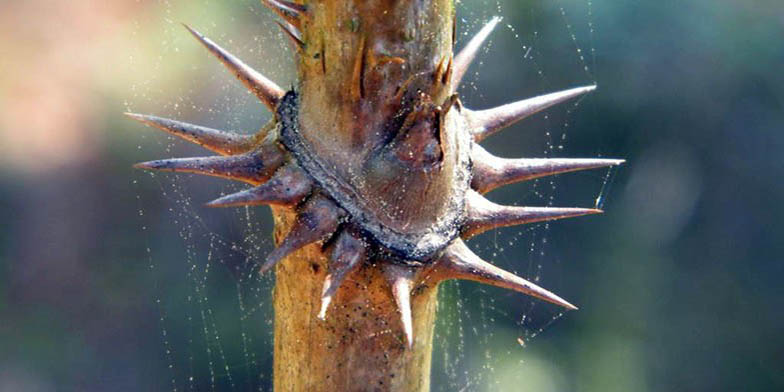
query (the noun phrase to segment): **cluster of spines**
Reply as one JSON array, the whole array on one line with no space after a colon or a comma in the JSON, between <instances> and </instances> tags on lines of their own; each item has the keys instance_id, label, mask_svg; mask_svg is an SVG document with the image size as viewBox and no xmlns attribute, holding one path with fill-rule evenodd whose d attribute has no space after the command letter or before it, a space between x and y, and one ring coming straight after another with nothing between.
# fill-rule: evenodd
<instances>
[{"instance_id":1,"label":"cluster of spines","mask_svg":"<svg viewBox=\"0 0 784 392\"><path fill-rule=\"evenodd\" d=\"M333 296L345 278L369 259L369 240L360 233L361 229L341 222L350 221L344 210L319 188L313 179L288 156L270 125L254 136L232 133L153 116L126 113L132 118L197 144L221 155L217 156L160 160L136 164L138 168L202 174L246 182L255 187L213 200L206 206L221 207L272 205L289 207L297 210L297 218L290 231L261 265L261 272L267 271L288 255L309 244L333 238L326 252L329 258L328 269L322 292L322 305L317 317L324 319ZM409 346L413 341L410 298L412 288L423 275L431 284L450 279L471 280L524 293L570 309L577 308L558 296L524 279L484 261L470 250L462 240L494 228L565 218L602 212L596 209L504 206L496 204L480 195L503 185L566 172L618 165L623 160L607 159L585 159L541 158L505 159L494 156L479 146L478 142L498 131L549 107L594 90L594 85L544 95L485 110L462 110L470 131L473 137L471 190L466 196L465 222L460 235L426 264L424 274L416 274L412 267L389 263L382 268L400 312L403 327ZM285 93L283 89L195 30L185 27L273 112ZM501 19L495 17L448 63L446 74L455 90L486 38ZM308 10L304 6L284 0L264 0L265 4L286 21L281 26L297 45L302 45L299 30Z\"/></svg>"}]
</instances>

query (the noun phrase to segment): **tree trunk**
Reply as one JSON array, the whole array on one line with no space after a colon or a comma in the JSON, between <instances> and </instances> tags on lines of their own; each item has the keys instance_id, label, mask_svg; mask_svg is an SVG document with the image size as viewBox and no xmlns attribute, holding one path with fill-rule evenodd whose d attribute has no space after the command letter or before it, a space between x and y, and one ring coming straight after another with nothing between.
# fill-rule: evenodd
<instances>
[{"instance_id":1,"label":"tree trunk","mask_svg":"<svg viewBox=\"0 0 784 392\"><path fill-rule=\"evenodd\" d=\"M319 245L310 245L286 258L277 268L274 295L275 319L274 386L277 391L428 391L430 371L433 330L435 319L437 285L430 286L413 293L411 307L415 340L411 348L407 346L398 311L389 288L384 279L379 264L366 264L349 275L334 297L325 321L318 318L322 288L326 273L327 260ZM281 238L295 216L287 211L276 208L276 238Z\"/></svg>"},{"instance_id":2,"label":"tree trunk","mask_svg":"<svg viewBox=\"0 0 784 392\"><path fill-rule=\"evenodd\" d=\"M406 91L431 91L432 76L437 66L452 56L454 10L452 0L405 0L399 1L325 0L306 3L311 18L303 21L299 62L300 128L318 155L342 162L341 169L347 172L385 142L376 131L394 119L402 85ZM408 349L400 315L380 263L367 263L350 274L333 299L325 321L318 318L321 294L327 270L327 258L320 245L314 244L293 253L277 266L274 297L275 323L274 384L277 391L428 391L429 387L433 331L436 307L437 285L421 286L412 291L411 302L414 341ZM288 209L274 207L277 240L283 239L295 217ZM432 99L438 102L445 100L443 96ZM443 88L439 93L446 94L450 88Z\"/></svg>"},{"instance_id":3,"label":"tree trunk","mask_svg":"<svg viewBox=\"0 0 784 392\"><path fill-rule=\"evenodd\" d=\"M505 159L493 156L478 145L485 138L548 107L594 90L595 86L574 88L479 111L464 108L454 92L482 43L500 19L494 18L454 57L454 0L313 0L300 4L285 0L261 0L288 22L281 25L297 48L299 84L288 93L194 29L187 29L275 114L275 119L255 135L236 134L149 115L127 113L130 117L212 150L219 156L157 160L136 164L138 168L209 175L250 183L254 187L211 201L212 208L271 204L275 221L276 248L259 266L262 273L276 266L274 384L278 391L428 391L438 282L451 279L467 279L513 290L571 309L576 307L548 290L482 260L468 248L463 240L490 229L599 213L598 209L513 206L495 204L480 194L504 185L565 172L617 165L623 160L599 159Z\"/></svg>"}]
</instances>

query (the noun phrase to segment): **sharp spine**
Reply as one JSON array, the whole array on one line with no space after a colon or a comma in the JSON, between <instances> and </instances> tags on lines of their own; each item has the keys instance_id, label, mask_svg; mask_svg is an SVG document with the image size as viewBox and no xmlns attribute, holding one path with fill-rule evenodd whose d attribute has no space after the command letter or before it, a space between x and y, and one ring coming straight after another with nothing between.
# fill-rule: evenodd
<instances>
[{"instance_id":1,"label":"sharp spine","mask_svg":"<svg viewBox=\"0 0 784 392\"><path fill-rule=\"evenodd\" d=\"M287 164L277 170L273 176L262 185L225 196L205 204L210 207L226 207L268 205L294 206L306 197L311 191L313 184L308 175L300 168L292 164Z\"/></svg>"},{"instance_id":2,"label":"sharp spine","mask_svg":"<svg viewBox=\"0 0 784 392\"><path fill-rule=\"evenodd\" d=\"M279 101L285 93L281 88L258 72L253 69L236 57L197 31L187 25L183 24L188 31L196 38L214 55L253 93L271 110L274 111Z\"/></svg>"},{"instance_id":3,"label":"sharp spine","mask_svg":"<svg viewBox=\"0 0 784 392\"><path fill-rule=\"evenodd\" d=\"M326 239L337 230L338 224L344 214L340 208L332 201L321 195L317 195L310 198L303 206L302 210L298 212L296 220L288 234L268 256L260 268L260 273L264 273L274 266L281 260L293 252L309 244Z\"/></svg>"},{"instance_id":4,"label":"sharp spine","mask_svg":"<svg viewBox=\"0 0 784 392\"><path fill-rule=\"evenodd\" d=\"M433 274L436 280L444 280L455 279L470 280L502 288L514 290L572 310L578 310L575 306L553 293L537 285L489 263L483 260L471 251L461 239L455 239L444 251L433 267Z\"/></svg>"},{"instance_id":5,"label":"sharp spine","mask_svg":"<svg viewBox=\"0 0 784 392\"><path fill-rule=\"evenodd\" d=\"M478 53L479 50L484 42L492 32L496 26L501 21L501 17L495 16L477 33L455 57L452 73L451 82L453 89L456 89Z\"/></svg>"},{"instance_id":6,"label":"sharp spine","mask_svg":"<svg viewBox=\"0 0 784 392\"><path fill-rule=\"evenodd\" d=\"M125 113L126 116L150 126L155 127L168 133L199 145L222 155L232 155L246 152L252 149L254 139L252 136L223 131L178 121L150 115L146 115L131 113Z\"/></svg>"},{"instance_id":7,"label":"sharp spine","mask_svg":"<svg viewBox=\"0 0 784 392\"><path fill-rule=\"evenodd\" d=\"M469 111L466 113L469 126L476 142L480 141L504 128L508 127L521 120L557 104L595 90L596 86L590 85L548 94L535 97L489 109L476 111Z\"/></svg>"},{"instance_id":8,"label":"sharp spine","mask_svg":"<svg viewBox=\"0 0 784 392\"><path fill-rule=\"evenodd\" d=\"M143 169L200 174L219 177L246 182L254 185L258 185L268 179L283 162L283 154L276 145L264 145L254 151L238 155L167 159L144 162L134 165L135 168Z\"/></svg>"},{"instance_id":9,"label":"sharp spine","mask_svg":"<svg viewBox=\"0 0 784 392\"><path fill-rule=\"evenodd\" d=\"M286 11L294 13L301 15L306 13L307 9L306 5L299 4L295 2L284 0L262 0L266 3L274 3L273 5Z\"/></svg>"},{"instance_id":10,"label":"sharp spine","mask_svg":"<svg viewBox=\"0 0 784 392\"><path fill-rule=\"evenodd\" d=\"M275 21L277 24L290 39L297 48L300 51L305 49L305 44L301 38L301 34L297 28L293 25L287 22L283 23Z\"/></svg>"},{"instance_id":11,"label":"sharp spine","mask_svg":"<svg viewBox=\"0 0 784 392\"><path fill-rule=\"evenodd\" d=\"M465 239L494 228L568 218L604 212L598 209L576 208L538 207L505 206L494 203L474 191L469 191L466 200L466 221L462 234Z\"/></svg>"},{"instance_id":12,"label":"sharp spine","mask_svg":"<svg viewBox=\"0 0 784 392\"><path fill-rule=\"evenodd\" d=\"M494 156L478 145L472 145L472 188L481 193L489 192L497 188L508 184L530 180L546 176L569 172L619 165L626 161L619 159L579 159L557 158L533 158L507 159Z\"/></svg>"},{"instance_id":13,"label":"sharp spine","mask_svg":"<svg viewBox=\"0 0 784 392\"><path fill-rule=\"evenodd\" d=\"M282 0L262 0L262 3L269 8L279 16L297 28L301 30L302 17L305 13L306 9L305 6L288 1Z\"/></svg>"},{"instance_id":14,"label":"sharp spine","mask_svg":"<svg viewBox=\"0 0 784 392\"><path fill-rule=\"evenodd\" d=\"M408 348L411 349L413 345L413 324L410 299L414 273L411 269L400 265L392 264L388 264L384 266L384 274L390 285L393 297L401 317L401 322L404 332Z\"/></svg>"},{"instance_id":15,"label":"sharp spine","mask_svg":"<svg viewBox=\"0 0 784 392\"><path fill-rule=\"evenodd\" d=\"M324 320L326 317L326 313L334 295L349 273L359 267L366 258L366 244L360 239L359 234L351 230L344 230L337 238L332 248L328 265L328 270L322 290L320 311L318 315L319 319Z\"/></svg>"}]
</instances>

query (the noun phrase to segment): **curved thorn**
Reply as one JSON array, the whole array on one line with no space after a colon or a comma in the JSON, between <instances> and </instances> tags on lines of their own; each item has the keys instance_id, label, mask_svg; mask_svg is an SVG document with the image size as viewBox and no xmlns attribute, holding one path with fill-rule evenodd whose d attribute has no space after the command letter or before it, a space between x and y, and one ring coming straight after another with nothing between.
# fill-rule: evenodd
<instances>
[{"instance_id":1,"label":"curved thorn","mask_svg":"<svg viewBox=\"0 0 784 392\"><path fill-rule=\"evenodd\" d=\"M504 206L492 202L471 189L467 194L466 203L466 221L462 234L463 238L468 238L494 228L532 223L574 217L591 214L602 213L599 209L575 208L539 207Z\"/></svg>"},{"instance_id":2,"label":"curved thorn","mask_svg":"<svg viewBox=\"0 0 784 392\"><path fill-rule=\"evenodd\" d=\"M434 274L438 280L458 279L475 281L481 283L517 291L572 310L577 310L578 308L555 294L535 284L491 264L483 260L471 251L461 239L457 239L446 248L434 267Z\"/></svg>"},{"instance_id":3,"label":"curved thorn","mask_svg":"<svg viewBox=\"0 0 784 392\"><path fill-rule=\"evenodd\" d=\"M484 42L492 32L496 26L501 21L501 17L495 16L477 33L455 57L451 80L453 89L457 88L478 52Z\"/></svg>"},{"instance_id":4,"label":"curved thorn","mask_svg":"<svg viewBox=\"0 0 784 392\"><path fill-rule=\"evenodd\" d=\"M413 277L413 271L409 268L393 264L387 264L384 268L384 274L391 287L392 293L399 312L401 317L401 322L407 342L407 346L410 350L413 344L413 325L410 300Z\"/></svg>"},{"instance_id":5,"label":"curved thorn","mask_svg":"<svg viewBox=\"0 0 784 392\"><path fill-rule=\"evenodd\" d=\"M253 146L253 137L249 135L245 135L213 129L178 121L150 115L145 115L125 112L125 115L133 119L199 145L222 155L229 155L243 153L249 151Z\"/></svg>"},{"instance_id":6,"label":"curved thorn","mask_svg":"<svg viewBox=\"0 0 784 392\"><path fill-rule=\"evenodd\" d=\"M302 41L301 34L297 28L293 25L289 23L283 23L276 21L278 25L289 38L298 50L304 50L306 44Z\"/></svg>"},{"instance_id":7,"label":"curved thorn","mask_svg":"<svg viewBox=\"0 0 784 392\"><path fill-rule=\"evenodd\" d=\"M262 0L262 3L269 8L279 16L297 28L301 30L301 18L306 9L304 5L297 4L289 1L281 0Z\"/></svg>"},{"instance_id":8,"label":"curved thorn","mask_svg":"<svg viewBox=\"0 0 784 392\"><path fill-rule=\"evenodd\" d=\"M254 185L258 185L268 179L283 162L284 155L275 144L267 144L251 152L238 155L167 159L144 162L134 165L134 168L175 172L192 173L213 176L246 182Z\"/></svg>"},{"instance_id":9,"label":"curved thorn","mask_svg":"<svg viewBox=\"0 0 784 392\"><path fill-rule=\"evenodd\" d=\"M322 290L320 311L318 315L318 319L325 320L327 310L335 293L350 272L359 267L366 256L366 246L356 233L349 231L343 231L337 238L330 254L330 260L328 264L328 270Z\"/></svg>"},{"instance_id":10,"label":"curved thorn","mask_svg":"<svg viewBox=\"0 0 784 392\"><path fill-rule=\"evenodd\" d=\"M309 199L298 214L296 220L288 234L268 256L260 269L260 273L264 273L274 266L287 255L309 244L323 240L335 232L343 213L336 204L323 196L318 195Z\"/></svg>"},{"instance_id":11,"label":"curved thorn","mask_svg":"<svg viewBox=\"0 0 784 392\"><path fill-rule=\"evenodd\" d=\"M313 184L308 175L301 169L293 165L285 165L277 170L273 176L262 185L225 196L210 202L205 206L214 207L232 207L241 206L270 205L293 206L297 204L308 195L311 191Z\"/></svg>"},{"instance_id":12,"label":"curved thorn","mask_svg":"<svg viewBox=\"0 0 784 392\"><path fill-rule=\"evenodd\" d=\"M219 46L215 43L187 25L183 24L188 31L196 38L232 72L235 76L269 108L274 111L279 100L286 93L281 88L258 72L254 70L239 59Z\"/></svg>"},{"instance_id":13,"label":"curved thorn","mask_svg":"<svg viewBox=\"0 0 784 392\"><path fill-rule=\"evenodd\" d=\"M476 111L469 111L466 113L468 122L476 141L478 142L502 129L507 127L523 119L559 103L595 90L596 86L592 85L590 86L580 87L535 97L489 109Z\"/></svg>"},{"instance_id":14,"label":"curved thorn","mask_svg":"<svg viewBox=\"0 0 784 392\"><path fill-rule=\"evenodd\" d=\"M472 147L471 155L472 161L472 188L481 193L486 193L504 185L562 173L619 165L626 161L621 159L578 159L556 158L533 158L507 159L494 156L475 143Z\"/></svg>"}]
</instances>

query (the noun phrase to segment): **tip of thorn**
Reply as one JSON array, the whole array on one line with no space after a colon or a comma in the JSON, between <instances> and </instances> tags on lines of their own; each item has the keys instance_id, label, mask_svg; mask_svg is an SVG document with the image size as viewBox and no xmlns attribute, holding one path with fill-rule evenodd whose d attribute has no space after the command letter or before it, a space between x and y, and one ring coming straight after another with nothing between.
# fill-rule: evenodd
<instances>
[{"instance_id":1,"label":"tip of thorn","mask_svg":"<svg viewBox=\"0 0 784 392\"><path fill-rule=\"evenodd\" d=\"M186 28L190 33L198 37L202 36L201 35L200 33L189 25L183 22L181 22L182 26Z\"/></svg>"},{"instance_id":2,"label":"tip of thorn","mask_svg":"<svg viewBox=\"0 0 784 392\"><path fill-rule=\"evenodd\" d=\"M143 122L145 120L145 116L143 115L130 112L124 112L123 115L137 121Z\"/></svg>"},{"instance_id":3,"label":"tip of thorn","mask_svg":"<svg viewBox=\"0 0 784 392\"><path fill-rule=\"evenodd\" d=\"M326 319L326 313L329 305L331 301L331 297L323 297L322 299L321 306L320 310L317 316L317 318L323 321Z\"/></svg>"},{"instance_id":4,"label":"tip of thorn","mask_svg":"<svg viewBox=\"0 0 784 392\"><path fill-rule=\"evenodd\" d=\"M496 23L500 22L503 18L502 16L496 15L492 17L490 22L492 23Z\"/></svg>"},{"instance_id":5,"label":"tip of thorn","mask_svg":"<svg viewBox=\"0 0 784 392\"><path fill-rule=\"evenodd\" d=\"M148 169L152 168L149 164L148 162L140 162L142 163L137 163L131 166L135 169Z\"/></svg>"},{"instance_id":6,"label":"tip of thorn","mask_svg":"<svg viewBox=\"0 0 784 392\"><path fill-rule=\"evenodd\" d=\"M226 202L228 201L230 202L233 195L227 195L229 196L224 196L213 200L203 204L205 205L203 206L214 208L227 207L231 207L236 205L229 203Z\"/></svg>"},{"instance_id":7,"label":"tip of thorn","mask_svg":"<svg viewBox=\"0 0 784 392\"><path fill-rule=\"evenodd\" d=\"M555 295L550 296L552 297L546 298L542 298L552 303L567 309L570 310L576 310L580 309L576 306L568 302L562 298Z\"/></svg>"},{"instance_id":8,"label":"tip of thorn","mask_svg":"<svg viewBox=\"0 0 784 392\"><path fill-rule=\"evenodd\" d=\"M262 275L266 273L269 270L276 265L279 260L278 256L274 254L274 257L269 257L273 255L272 253L271 255L267 257L265 261L259 268L259 274Z\"/></svg>"}]
</instances>

